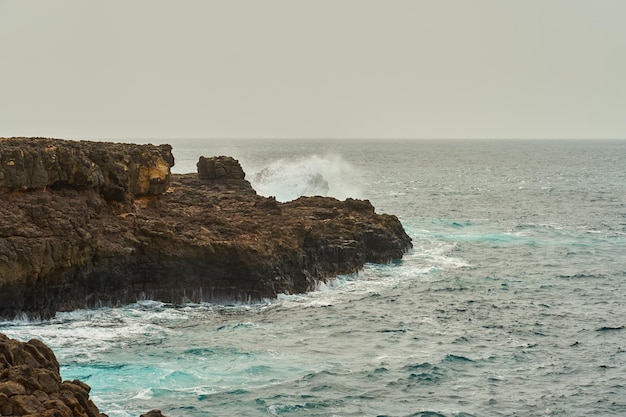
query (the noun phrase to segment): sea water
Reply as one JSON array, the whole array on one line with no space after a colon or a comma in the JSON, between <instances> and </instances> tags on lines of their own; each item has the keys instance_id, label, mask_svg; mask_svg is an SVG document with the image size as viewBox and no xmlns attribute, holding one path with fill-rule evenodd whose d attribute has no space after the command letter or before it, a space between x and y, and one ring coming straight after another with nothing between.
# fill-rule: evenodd
<instances>
[{"instance_id":1,"label":"sea water","mask_svg":"<svg viewBox=\"0 0 626 417\"><path fill-rule=\"evenodd\" d=\"M175 172L194 172L198 156L229 155L238 159L258 192L285 201L306 193L370 199L378 212L398 214L415 247L402 261L381 265L368 265L357 274L338 277L309 294L287 294L252 305L175 304L147 301L123 307L61 313L48 322L15 321L0 323L0 332L22 340L39 337L56 351L64 379L80 378L92 387L91 395L101 410L113 417L135 416L156 407L169 416L626 416L626 141L233 141L171 140L176 158Z\"/></svg>"}]
</instances>

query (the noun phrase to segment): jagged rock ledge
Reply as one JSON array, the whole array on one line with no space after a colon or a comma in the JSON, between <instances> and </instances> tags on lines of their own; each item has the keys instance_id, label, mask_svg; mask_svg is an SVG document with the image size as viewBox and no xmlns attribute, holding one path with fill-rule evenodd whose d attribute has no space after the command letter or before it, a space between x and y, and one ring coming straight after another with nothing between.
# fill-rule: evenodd
<instances>
[{"instance_id":1,"label":"jagged rock ledge","mask_svg":"<svg viewBox=\"0 0 626 417\"><path fill-rule=\"evenodd\" d=\"M0 332L0 416L59 417L105 417L89 397L91 388L81 380L62 381L59 369L59 364L52 350L42 342L36 339L26 342L22 342L9 338ZM164 417L159 410L153 410L140 417Z\"/></svg>"},{"instance_id":2,"label":"jagged rock ledge","mask_svg":"<svg viewBox=\"0 0 626 417\"><path fill-rule=\"evenodd\" d=\"M0 139L0 317L11 318L24 314L32 317L49 318L57 311L127 304L146 298L175 303L210 301L253 301L274 297L279 293L302 293L339 274L356 272L367 262L386 262L401 258L412 243L396 216L376 213L369 201L349 199L342 201L328 197L304 197L285 203L257 195L236 160L228 157L199 158L197 174L170 174L174 159L169 144L160 146L30 138Z\"/></svg>"}]
</instances>

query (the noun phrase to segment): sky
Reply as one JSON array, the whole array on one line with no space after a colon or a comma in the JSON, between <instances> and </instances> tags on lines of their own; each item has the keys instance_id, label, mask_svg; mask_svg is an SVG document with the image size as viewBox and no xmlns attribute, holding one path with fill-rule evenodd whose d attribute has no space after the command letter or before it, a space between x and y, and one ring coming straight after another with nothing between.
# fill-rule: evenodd
<instances>
[{"instance_id":1,"label":"sky","mask_svg":"<svg viewBox=\"0 0 626 417\"><path fill-rule=\"evenodd\" d=\"M290 139L335 138L626 138L626 0L147 0L0 0L0 136L40 136L76 139L191 138L281 138Z\"/></svg>"}]
</instances>

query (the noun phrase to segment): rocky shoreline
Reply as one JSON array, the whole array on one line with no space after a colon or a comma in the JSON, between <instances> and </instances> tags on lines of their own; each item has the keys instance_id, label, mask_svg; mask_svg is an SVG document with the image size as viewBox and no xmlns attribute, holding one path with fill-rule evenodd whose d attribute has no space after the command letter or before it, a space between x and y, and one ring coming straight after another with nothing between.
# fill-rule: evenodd
<instances>
[{"instance_id":1,"label":"rocky shoreline","mask_svg":"<svg viewBox=\"0 0 626 417\"><path fill-rule=\"evenodd\" d=\"M86 384L78 380L68 381L62 381L59 369L59 364L52 350L42 342L36 339L26 342L22 342L9 338L0 332L0 416L57 417L107 417L98 408L89 397L91 388ZM159 410L153 410L139 417L164 417Z\"/></svg>"},{"instance_id":2,"label":"rocky shoreline","mask_svg":"<svg viewBox=\"0 0 626 417\"><path fill-rule=\"evenodd\" d=\"M253 301L283 293L305 292L336 275L358 271L367 262L386 262L400 258L412 244L395 215L376 214L369 201L306 196L285 204L256 194L237 161L228 157L199 158L197 174L174 175L169 172L175 161L169 145L158 146L29 138L0 139L0 317L11 319L25 315L46 320L58 311L125 304L148 298L173 303L212 301ZM54 352L39 340L20 342L0 334L0 416L87 417L106 417L89 398L90 386L78 380L62 381ZM140 417L163 417L160 411L154 409Z\"/></svg>"},{"instance_id":3,"label":"rocky shoreline","mask_svg":"<svg viewBox=\"0 0 626 417\"><path fill-rule=\"evenodd\" d=\"M199 158L197 174L171 174L170 169L174 164L171 145L144 145L34 138L0 139L0 317L11 319L23 315L43 319L51 317L58 311L120 305L148 298L173 303L211 301L255 301L285 293L305 293L333 276L358 271L367 262L387 262L401 258L412 242L395 216L376 213L369 201L348 199L343 201L328 197L303 197L285 204L256 194L237 161L228 157Z\"/></svg>"}]
</instances>

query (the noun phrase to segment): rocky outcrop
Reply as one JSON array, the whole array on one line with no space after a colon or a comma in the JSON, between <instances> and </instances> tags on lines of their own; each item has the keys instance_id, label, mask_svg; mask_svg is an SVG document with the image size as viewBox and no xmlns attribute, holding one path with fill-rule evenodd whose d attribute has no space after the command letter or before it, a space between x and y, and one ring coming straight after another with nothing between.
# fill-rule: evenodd
<instances>
[{"instance_id":1,"label":"rocky outcrop","mask_svg":"<svg viewBox=\"0 0 626 417\"><path fill-rule=\"evenodd\" d=\"M160 410L152 410L145 414L143 414L139 417L167 417L163 415Z\"/></svg>"},{"instance_id":2,"label":"rocky outcrop","mask_svg":"<svg viewBox=\"0 0 626 417\"><path fill-rule=\"evenodd\" d=\"M84 190L95 189L106 201L130 201L135 197L152 196L161 194L166 191L169 185L170 167L175 164L170 145L157 146L83 141L79 142L39 138L13 138L0 140L0 192L39 190L65 188Z\"/></svg>"},{"instance_id":3,"label":"rocky outcrop","mask_svg":"<svg viewBox=\"0 0 626 417\"><path fill-rule=\"evenodd\" d=\"M53 352L44 344L40 341L35 339L25 343L11 339L0 333L0 416L83 417L103 417L98 408L89 398L90 387L79 380L70 381L62 381L59 371L59 365Z\"/></svg>"},{"instance_id":4,"label":"rocky outcrop","mask_svg":"<svg viewBox=\"0 0 626 417\"><path fill-rule=\"evenodd\" d=\"M169 146L131 145L27 139L0 140L0 155L3 177L0 184L0 316L12 318L21 314L46 318L61 310L129 303L145 298L175 303L210 301L254 301L284 293L302 293L335 275L356 272L367 262L386 262L400 258L412 244L395 215L376 214L369 201L320 197L304 197L285 203L257 195L250 185L237 162L230 157L201 158L197 166L203 174L173 175L168 171L173 161Z\"/></svg>"},{"instance_id":5,"label":"rocky outcrop","mask_svg":"<svg viewBox=\"0 0 626 417\"><path fill-rule=\"evenodd\" d=\"M59 417L105 417L89 397L91 388L81 380L62 381L59 369L59 364L52 350L36 338L27 342L22 342L9 338L5 335L0 333L0 416ZM148 417L164 417L159 410L153 410L144 415Z\"/></svg>"},{"instance_id":6,"label":"rocky outcrop","mask_svg":"<svg viewBox=\"0 0 626 417\"><path fill-rule=\"evenodd\" d=\"M197 165L198 178L208 180L225 180L229 179L238 180L242 180L245 178L245 174L238 161L230 157L223 156L207 158L203 156L201 156Z\"/></svg>"}]
</instances>

